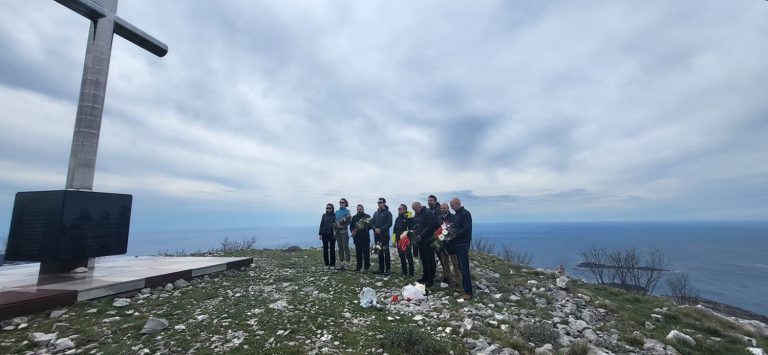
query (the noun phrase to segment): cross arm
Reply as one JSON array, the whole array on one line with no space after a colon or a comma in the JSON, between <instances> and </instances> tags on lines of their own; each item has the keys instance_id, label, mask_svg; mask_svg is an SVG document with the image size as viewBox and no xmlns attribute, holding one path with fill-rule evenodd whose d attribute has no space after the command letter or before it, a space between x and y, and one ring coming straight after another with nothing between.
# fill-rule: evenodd
<instances>
[{"instance_id":1,"label":"cross arm","mask_svg":"<svg viewBox=\"0 0 768 355\"><path fill-rule=\"evenodd\" d=\"M114 32L120 36L159 57L163 57L168 51L168 46L155 38L132 25L128 22L119 17L115 17L115 23Z\"/></svg>"},{"instance_id":2,"label":"cross arm","mask_svg":"<svg viewBox=\"0 0 768 355\"><path fill-rule=\"evenodd\" d=\"M87 0L55 0L55 1L77 13L93 21L97 20L101 18L109 16L109 12L96 2Z\"/></svg>"}]
</instances>

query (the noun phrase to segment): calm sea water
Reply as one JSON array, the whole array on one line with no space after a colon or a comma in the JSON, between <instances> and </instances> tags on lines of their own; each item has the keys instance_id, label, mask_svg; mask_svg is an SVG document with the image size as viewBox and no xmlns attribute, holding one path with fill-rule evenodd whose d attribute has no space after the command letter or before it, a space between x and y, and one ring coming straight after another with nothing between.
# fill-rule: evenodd
<instances>
[{"instance_id":1,"label":"calm sea water","mask_svg":"<svg viewBox=\"0 0 768 355\"><path fill-rule=\"evenodd\" d=\"M493 239L499 248L505 244L533 254L533 266L551 268L563 263L569 272L576 273L575 265L581 262L579 251L594 245L610 248L635 247L639 249L658 248L670 259L672 271L689 273L693 285L703 297L747 309L768 316L768 222L610 222L600 223L521 223L475 224L474 238ZM253 237L258 239L256 246L260 248L275 248L293 245L308 247L322 245L317 239L317 226L303 227L262 227L210 230L159 232L132 232L129 241L129 255L153 255L163 251L171 252L180 251L190 252L218 247L225 237L236 240ZM662 282L657 291L664 292Z\"/></svg>"}]
</instances>

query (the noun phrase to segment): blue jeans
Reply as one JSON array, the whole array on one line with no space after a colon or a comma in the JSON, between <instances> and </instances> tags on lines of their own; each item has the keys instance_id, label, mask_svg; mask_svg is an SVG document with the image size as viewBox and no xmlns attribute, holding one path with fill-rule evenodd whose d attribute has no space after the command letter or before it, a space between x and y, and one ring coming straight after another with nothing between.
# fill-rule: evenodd
<instances>
[{"instance_id":1,"label":"blue jeans","mask_svg":"<svg viewBox=\"0 0 768 355\"><path fill-rule=\"evenodd\" d=\"M471 282L469 259L469 254L470 244L456 245L455 247L456 253L458 260L458 265L462 278L462 286L465 293L469 295L473 295L472 280Z\"/></svg>"}]
</instances>

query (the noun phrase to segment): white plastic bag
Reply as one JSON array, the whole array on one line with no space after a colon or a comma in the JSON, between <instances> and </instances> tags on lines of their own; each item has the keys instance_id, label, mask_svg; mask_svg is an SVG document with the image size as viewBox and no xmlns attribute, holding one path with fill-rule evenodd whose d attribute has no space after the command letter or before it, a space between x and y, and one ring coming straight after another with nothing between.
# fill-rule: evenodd
<instances>
[{"instance_id":1,"label":"white plastic bag","mask_svg":"<svg viewBox=\"0 0 768 355\"><path fill-rule=\"evenodd\" d=\"M376 294L374 290L368 287L364 287L359 294L360 306L364 308L374 307L378 307L376 300Z\"/></svg>"},{"instance_id":2,"label":"white plastic bag","mask_svg":"<svg viewBox=\"0 0 768 355\"><path fill-rule=\"evenodd\" d=\"M425 290L424 285L420 284L414 285L408 285L403 288L402 293L402 298L409 300L419 300L425 298L424 293L425 295Z\"/></svg>"}]
</instances>

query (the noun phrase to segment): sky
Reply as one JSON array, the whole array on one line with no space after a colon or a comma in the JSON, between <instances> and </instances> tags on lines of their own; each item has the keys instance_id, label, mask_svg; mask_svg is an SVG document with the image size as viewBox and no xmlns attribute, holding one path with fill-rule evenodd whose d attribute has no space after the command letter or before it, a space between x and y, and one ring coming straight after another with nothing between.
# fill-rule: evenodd
<instances>
[{"instance_id":1,"label":"sky","mask_svg":"<svg viewBox=\"0 0 768 355\"><path fill-rule=\"evenodd\" d=\"M768 2L755 0L655 1L265 1L133 0L120 2L117 15L170 46L167 56L159 58L116 35L114 39L93 191L133 194L132 230L165 230L318 224L326 203L344 197L372 213L378 197L385 197L390 207L436 195L441 202L457 196L478 222L567 221L768 220ZM0 230L8 230L15 192L64 189L89 21L52 0L0 0Z\"/></svg>"}]
</instances>

